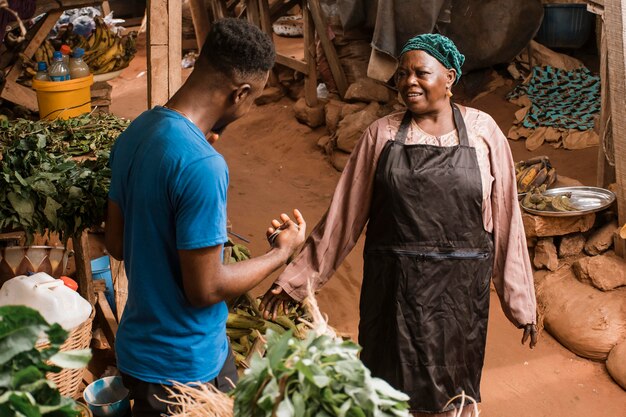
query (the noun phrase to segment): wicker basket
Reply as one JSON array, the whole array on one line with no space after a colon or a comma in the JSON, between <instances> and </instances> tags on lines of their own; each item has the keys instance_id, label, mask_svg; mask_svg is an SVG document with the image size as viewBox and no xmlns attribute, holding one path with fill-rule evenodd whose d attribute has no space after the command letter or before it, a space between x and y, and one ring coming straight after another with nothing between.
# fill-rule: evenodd
<instances>
[{"instance_id":1,"label":"wicker basket","mask_svg":"<svg viewBox=\"0 0 626 417\"><path fill-rule=\"evenodd\" d=\"M46 377L57 385L61 395L75 399L80 397L79 391L85 367L77 369L64 369L57 373L48 373ZM63 344L60 349L62 351L76 350L89 348L92 336L92 324L95 314L95 308L92 308L92 312L89 318L71 332L67 339ZM35 346L40 350L49 347L49 342L45 342Z\"/></svg>"}]
</instances>

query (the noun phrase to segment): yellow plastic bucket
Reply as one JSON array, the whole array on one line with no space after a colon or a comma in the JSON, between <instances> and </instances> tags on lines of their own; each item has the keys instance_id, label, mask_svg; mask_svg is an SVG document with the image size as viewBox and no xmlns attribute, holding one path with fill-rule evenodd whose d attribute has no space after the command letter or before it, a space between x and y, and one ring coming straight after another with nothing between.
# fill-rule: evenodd
<instances>
[{"instance_id":1,"label":"yellow plastic bucket","mask_svg":"<svg viewBox=\"0 0 626 417\"><path fill-rule=\"evenodd\" d=\"M91 96L90 87L93 83L93 74L89 76L67 81L49 81L33 80L32 86L35 91L36 89L40 118L51 120L58 118L65 119L91 112Z\"/></svg>"}]
</instances>

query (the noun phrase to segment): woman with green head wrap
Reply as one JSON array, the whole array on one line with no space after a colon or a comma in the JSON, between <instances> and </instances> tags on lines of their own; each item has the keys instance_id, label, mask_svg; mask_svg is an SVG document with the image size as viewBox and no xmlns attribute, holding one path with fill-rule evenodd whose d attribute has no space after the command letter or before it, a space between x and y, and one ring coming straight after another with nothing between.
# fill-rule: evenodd
<instances>
[{"instance_id":1,"label":"woman with green head wrap","mask_svg":"<svg viewBox=\"0 0 626 417\"><path fill-rule=\"evenodd\" d=\"M461 76L464 58L451 40L439 34L426 34L411 38L401 52L395 82L407 110L378 119L365 131L342 174L328 211L312 232L299 256L282 273L273 289L266 294L263 305L268 314L290 299L301 300L307 295L307 283L313 276L313 285L318 288L329 279L355 244L367 223L360 305L359 342L363 347L361 358L372 372L408 394L413 415L452 416L459 403L447 404L448 400L463 391L480 402L479 388L484 357L491 279L500 298L502 307L509 320L523 331L522 344L530 337L530 348L536 344L536 305L532 275L517 196L512 156L506 139L493 119L485 112L451 103L452 89Z\"/></svg>"}]
</instances>

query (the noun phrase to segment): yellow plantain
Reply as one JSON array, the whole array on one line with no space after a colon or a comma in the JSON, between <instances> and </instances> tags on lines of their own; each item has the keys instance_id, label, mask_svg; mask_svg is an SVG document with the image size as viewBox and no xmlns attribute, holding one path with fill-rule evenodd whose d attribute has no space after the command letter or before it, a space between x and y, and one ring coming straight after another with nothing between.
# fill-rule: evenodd
<instances>
[{"instance_id":1,"label":"yellow plantain","mask_svg":"<svg viewBox=\"0 0 626 417\"><path fill-rule=\"evenodd\" d=\"M523 174L518 181L517 186L520 193L529 191L532 183L541 169L542 167L542 163L538 163L531 166L526 169Z\"/></svg>"},{"instance_id":2,"label":"yellow plantain","mask_svg":"<svg viewBox=\"0 0 626 417\"><path fill-rule=\"evenodd\" d=\"M533 187L538 187L542 185L545 181L547 177L548 171L548 169L545 165L537 174L533 180L530 185L531 189Z\"/></svg>"}]
</instances>

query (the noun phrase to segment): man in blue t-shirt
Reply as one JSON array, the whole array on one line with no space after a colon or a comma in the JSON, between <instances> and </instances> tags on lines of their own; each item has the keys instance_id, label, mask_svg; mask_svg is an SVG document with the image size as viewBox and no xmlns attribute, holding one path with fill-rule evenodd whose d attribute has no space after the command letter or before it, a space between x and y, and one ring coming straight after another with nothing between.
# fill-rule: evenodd
<instances>
[{"instance_id":1,"label":"man in blue t-shirt","mask_svg":"<svg viewBox=\"0 0 626 417\"><path fill-rule=\"evenodd\" d=\"M230 390L226 377L236 381L237 375L225 330L228 311L225 301L248 291L281 266L304 240L305 223L300 213L294 209L295 222L283 213L280 222L274 219L268 233L281 226L282 231L267 254L244 262L228 265L222 263L223 244L227 241L226 212L228 170L225 160L212 146L218 134L230 123L245 114L262 91L274 62L275 52L270 38L256 27L240 19L224 19L214 23L192 73L177 93L162 107L158 106L141 114L118 139L111 153L112 176L106 222L106 248L115 259L124 260L129 282L128 299L116 339L117 363L133 400L133 416L158 416L166 411L166 406L154 397L168 397L162 386L173 382L210 382L222 390Z\"/></svg>"}]
</instances>

